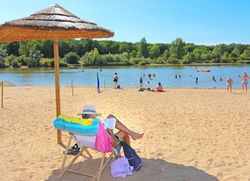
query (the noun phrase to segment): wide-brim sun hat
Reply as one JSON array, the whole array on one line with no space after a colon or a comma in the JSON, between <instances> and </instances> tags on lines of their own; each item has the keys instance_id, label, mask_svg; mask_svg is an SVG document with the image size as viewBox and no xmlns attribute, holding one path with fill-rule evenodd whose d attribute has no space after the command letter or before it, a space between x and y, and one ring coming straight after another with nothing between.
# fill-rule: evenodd
<instances>
[{"instance_id":1,"label":"wide-brim sun hat","mask_svg":"<svg viewBox=\"0 0 250 181\"><path fill-rule=\"evenodd\" d=\"M91 115L101 115L101 113L99 113L96 111L96 107L92 105L84 105L82 112L83 113L79 113L78 115L82 115L86 114Z\"/></svg>"}]
</instances>

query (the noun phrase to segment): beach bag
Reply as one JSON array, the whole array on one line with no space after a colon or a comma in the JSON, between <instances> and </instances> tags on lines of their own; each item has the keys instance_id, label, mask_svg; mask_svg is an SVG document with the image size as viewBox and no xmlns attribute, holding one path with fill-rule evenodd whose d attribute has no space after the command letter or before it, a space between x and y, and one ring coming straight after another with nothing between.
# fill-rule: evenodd
<instances>
[{"instance_id":1,"label":"beach bag","mask_svg":"<svg viewBox=\"0 0 250 181\"><path fill-rule=\"evenodd\" d=\"M133 148L132 148L125 142L121 141L121 145L123 148L124 153L126 158L127 158L130 165L131 166L135 167L134 168L134 172L135 171L141 170L139 169L143 166L142 161Z\"/></svg>"},{"instance_id":2,"label":"beach bag","mask_svg":"<svg viewBox=\"0 0 250 181\"><path fill-rule=\"evenodd\" d=\"M110 137L105 130L103 125L99 120L98 125L98 132L96 136L95 145L94 144L95 149L103 153L110 152L114 151L113 150L111 143L111 139Z\"/></svg>"},{"instance_id":3,"label":"beach bag","mask_svg":"<svg viewBox=\"0 0 250 181\"><path fill-rule=\"evenodd\" d=\"M112 161L111 168L111 174L114 178L118 178L119 177L124 178L129 175L132 175L133 167L129 165L129 163L126 157L121 157L117 159L113 162Z\"/></svg>"}]
</instances>

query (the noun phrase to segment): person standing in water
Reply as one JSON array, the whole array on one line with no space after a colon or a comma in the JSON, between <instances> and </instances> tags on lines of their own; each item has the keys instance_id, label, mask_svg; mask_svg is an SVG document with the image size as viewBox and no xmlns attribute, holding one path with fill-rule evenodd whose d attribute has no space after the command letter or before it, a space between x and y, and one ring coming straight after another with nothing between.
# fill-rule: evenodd
<instances>
[{"instance_id":1,"label":"person standing in water","mask_svg":"<svg viewBox=\"0 0 250 181\"><path fill-rule=\"evenodd\" d=\"M232 89L233 81L230 76L229 76L227 80L227 89L229 93L232 93Z\"/></svg>"},{"instance_id":2,"label":"person standing in water","mask_svg":"<svg viewBox=\"0 0 250 181\"><path fill-rule=\"evenodd\" d=\"M141 89L143 86L143 78L141 76L139 80L140 86Z\"/></svg>"}]
</instances>

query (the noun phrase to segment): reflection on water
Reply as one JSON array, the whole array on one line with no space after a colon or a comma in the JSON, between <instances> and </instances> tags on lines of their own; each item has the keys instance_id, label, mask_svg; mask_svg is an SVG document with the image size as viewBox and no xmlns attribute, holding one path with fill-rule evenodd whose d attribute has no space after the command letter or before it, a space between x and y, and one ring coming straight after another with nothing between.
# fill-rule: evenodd
<instances>
[{"instance_id":1,"label":"reflection on water","mask_svg":"<svg viewBox=\"0 0 250 181\"><path fill-rule=\"evenodd\" d=\"M176 66L132 67L90 67L82 69L70 68L60 68L60 82L62 86L68 86L73 79L74 85L83 86L96 86L97 83L96 74L99 74L101 86L113 87L113 77L115 72L117 72L119 77L119 84L123 87L138 87L139 83L139 78L142 77L144 82L150 81L150 86L155 86L159 81L165 86L172 88L191 88L195 87L204 88L212 88L214 87L221 88L226 86L226 77L231 76L234 81L234 88L240 88L241 82L240 77L245 70L250 75L250 65L238 66L208 66L207 69L211 70L211 72L198 72L194 67L188 66ZM0 79L14 84L18 86L36 85L41 86L50 85L48 86L54 85L54 70L51 68L25 68L23 69L20 68L16 69L0 69ZM155 74L155 76L150 80L148 76L150 74ZM197 67L200 69L205 69L205 67ZM196 78L198 78L197 85L196 82Z\"/></svg>"}]
</instances>

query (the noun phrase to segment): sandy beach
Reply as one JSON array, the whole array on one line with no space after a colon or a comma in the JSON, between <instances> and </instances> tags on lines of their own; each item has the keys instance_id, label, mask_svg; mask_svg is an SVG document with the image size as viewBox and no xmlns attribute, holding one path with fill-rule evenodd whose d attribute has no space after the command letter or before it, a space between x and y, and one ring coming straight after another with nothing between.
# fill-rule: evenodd
<instances>
[{"instance_id":1,"label":"sandy beach","mask_svg":"<svg viewBox=\"0 0 250 181\"><path fill-rule=\"evenodd\" d=\"M102 90L102 93L98 94L95 88L83 87L74 88L74 96L72 96L70 87L62 87L61 92L61 112L65 115L79 117L75 114L80 113L85 103L96 105L98 111L102 113L101 119L111 113L115 115L132 130L145 133L143 138L132 142L132 147L136 149L143 161L145 167L125 179L113 179L110 173L110 165L105 169L102 181L115 180L124 180L131 181L142 180L149 181L153 180L162 181L250 181L250 141L249 137L250 129L250 93L242 95L241 90L233 90L233 94L228 94L225 89L171 89L164 93L139 92L135 89L115 90L110 88ZM60 171L63 149L56 143L56 131L53 127L53 121L55 117L55 92L54 87L4 87L4 108L0 110L0 135L1 139L0 154L1 166L0 164L1 175L0 180L7 181L44 181L56 181ZM100 163L100 154L93 152L94 160L83 161L79 158L74 167L80 170L93 170ZM90 180L89 178L67 173L59 180L66 181ZM67 134L63 132L63 142L67 140Z\"/></svg>"}]
</instances>

